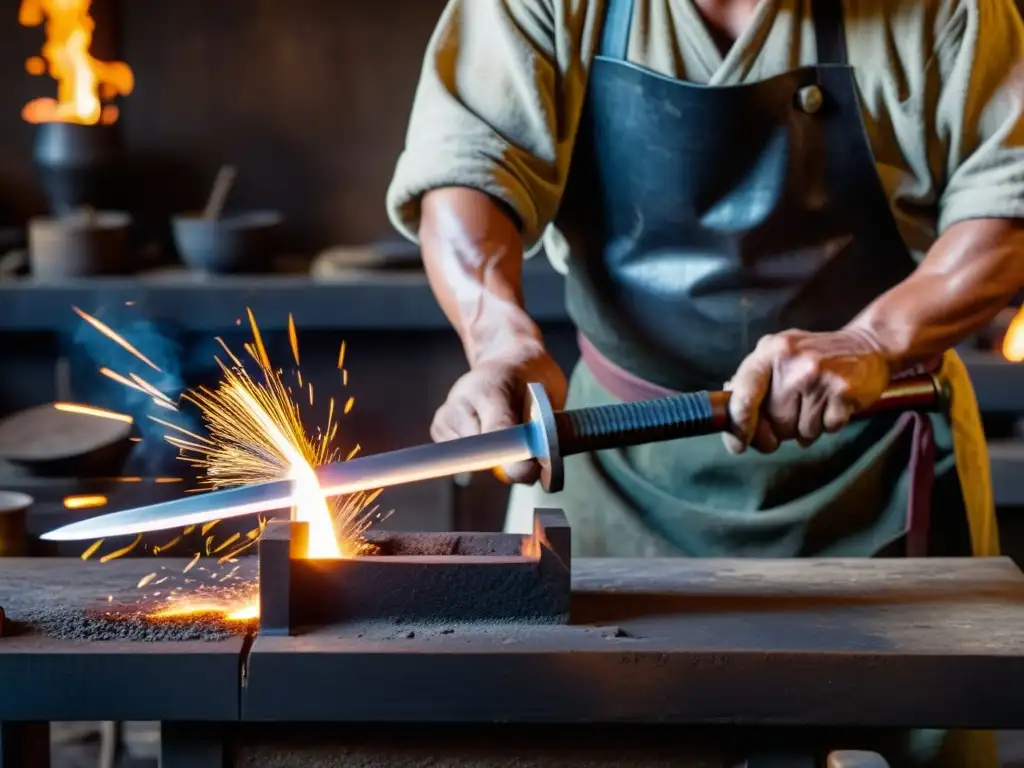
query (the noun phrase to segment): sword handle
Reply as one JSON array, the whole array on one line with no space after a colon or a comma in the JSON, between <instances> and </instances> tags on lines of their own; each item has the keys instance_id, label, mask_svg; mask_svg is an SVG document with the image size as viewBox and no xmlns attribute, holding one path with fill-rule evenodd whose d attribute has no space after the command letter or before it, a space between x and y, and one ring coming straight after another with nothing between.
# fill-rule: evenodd
<instances>
[{"instance_id":1,"label":"sword handle","mask_svg":"<svg viewBox=\"0 0 1024 768\"><path fill-rule=\"evenodd\" d=\"M728 408L730 393L725 391L680 394L653 400L560 411L553 414L559 454L563 456L724 432L731 428ZM944 410L948 399L946 387L936 376L925 374L894 382L872 406L853 415L857 419L885 412Z\"/></svg>"}]
</instances>

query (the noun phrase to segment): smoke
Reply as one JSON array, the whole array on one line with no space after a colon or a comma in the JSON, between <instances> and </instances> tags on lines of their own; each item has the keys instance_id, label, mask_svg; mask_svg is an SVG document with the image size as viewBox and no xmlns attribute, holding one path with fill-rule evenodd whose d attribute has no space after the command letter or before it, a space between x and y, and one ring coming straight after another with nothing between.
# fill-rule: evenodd
<instances>
[{"instance_id":1,"label":"smoke","mask_svg":"<svg viewBox=\"0 0 1024 768\"><path fill-rule=\"evenodd\" d=\"M68 359L71 365L72 396L74 401L132 415L141 440L129 460L134 474L161 474L173 469L180 473L182 462L176 462L177 450L163 439L171 430L152 419L159 419L192 431L199 429L197 416L186 407L176 412L156 404L153 396L115 381L100 373L103 367L129 379L135 375L177 403L186 386L184 336L173 326L145 318L130 306L114 306L94 315L138 350L160 370L156 370L85 322L78 323L66 339Z\"/></svg>"}]
</instances>

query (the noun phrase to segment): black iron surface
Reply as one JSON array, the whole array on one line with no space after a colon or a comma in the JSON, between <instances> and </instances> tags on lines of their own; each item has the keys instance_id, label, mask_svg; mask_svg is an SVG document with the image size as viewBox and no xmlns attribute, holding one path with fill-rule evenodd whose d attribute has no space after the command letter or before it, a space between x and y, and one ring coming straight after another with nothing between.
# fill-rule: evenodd
<instances>
[{"instance_id":1,"label":"black iron surface","mask_svg":"<svg viewBox=\"0 0 1024 768\"><path fill-rule=\"evenodd\" d=\"M170 625L145 632L143 624L129 619L122 624L89 619L110 605L127 614L136 603L139 611L157 608L173 587L193 589L214 580L210 574L228 572L204 566L187 585L182 577L140 590L136 585L149 573L180 577L189 559L168 560L151 557L113 560L107 563L69 559L28 558L3 560L0 569L0 601L8 616L0 641L0 721L65 720L233 720L238 718L239 664L247 639L243 636ZM123 639L93 639L115 636Z\"/></svg>"},{"instance_id":2,"label":"black iron surface","mask_svg":"<svg viewBox=\"0 0 1024 768\"><path fill-rule=\"evenodd\" d=\"M536 510L533 535L493 534L396 533L367 537L367 551L363 556L337 560L306 559L307 525L293 521L269 522L260 543L259 566L262 635L289 635L310 628L377 620L408 624L420 622L516 622L518 630L538 623L564 623L569 616L571 554L569 526L562 510Z\"/></svg>"},{"instance_id":3,"label":"black iron surface","mask_svg":"<svg viewBox=\"0 0 1024 768\"><path fill-rule=\"evenodd\" d=\"M71 641L37 632L0 636L0 720L98 719L317 722L709 723L743 725L1024 728L1024 704L1019 697L991 695L1024 686L1024 575L1005 558L973 560L745 561L687 560L577 560L573 565L573 624L556 626L367 623L288 637L257 637L250 650L242 637L209 642L164 640ZM130 593L148 565L144 560L116 560L103 566L74 560L14 559L0 569L0 601L15 621L27 594L83 610L101 593Z\"/></svg>"},{"instance_id":4,"label":"black iron surface","mask_svg":"<svg viewBox=\"0 0 1024 768\"><path fill-rule=\"evenodd\" d=\"M552 627L396 626L322 630L295 637L257 637L248 660L249 680L243 694L242 715L246 720L460 722L651 722L840 726L1020 727L1024 722L1024 702L990 695L993 688L1024 683L1024 578L1008 560L815 561L577 560L574 564L573 625ZM337 696L342 688L362 691L358 697Z\"/></svg>"}]
</instances>

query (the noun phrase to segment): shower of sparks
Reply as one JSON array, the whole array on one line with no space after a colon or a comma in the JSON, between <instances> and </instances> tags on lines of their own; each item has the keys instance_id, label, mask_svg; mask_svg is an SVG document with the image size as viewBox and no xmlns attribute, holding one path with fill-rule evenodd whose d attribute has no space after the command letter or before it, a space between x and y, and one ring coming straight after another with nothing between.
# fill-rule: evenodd
<instances>
[{"instance_id":1,"label":"shower of sparks","mask_svg":"<svg viewBox=\"0 0 1024 768\"><path fill-rule=\"evenodd\" d=\"M251 376L222 341L229 362L217 360L224 374L216 389L202 388L185 393L183 399L197 406L206 425L209 437L201 442L195 440L185 441L176 436L167 439L179 448L184 458L203 472L203 483L214 489L287 478L294 480L297 488L294 518L309 523L309 556L317 559L355 555L359 535L370 522L364 511L371 494L362 493L330 502L321 494L314 469L341 458L331 446L331 438L335 434L334 411L330 409L326 426L313 435L304 428L298 403L290 394L280 371L272 367L252 310L248 312L254 340L246 349L259 367L259 379ZM300 360L297 334L292 344L293 357Z\"/></svg>"},{"instance_id":2,"label":"shower of sparks","mask_svg":"<svg viewBox=\"0 0 1024 768\"><path fill-rule=\"evenodd\" d=\"M181 401L196 406L206 429L203 436L175 424L171 413L165 420L150 414L149 419L167 429L163 438L178 449L181 459L200 469L202 490L213 490L245 484L291 479L296 488L292 518L309 524L309 558L334 558L352 556L359 553L361 535L372 522L383 517L373 505L381 491L368 491L328 500L322 496L314 469L343 457L332 445L338 431L337 409L348 415L355 402L350 396L339 410L331 397L326 424L311 433L304 428L299 403L283 380L284 371L273 368L253 312L247 309L253 339L242 347L259 369L253 375L221 338L217 338L226 358L215 357L223 376L214 388L203 387L180 394ZM202 597L177 594L178 588L164 594L174 603L149 615L155 620L214 614L229 621L247 621L259 616L254 583L240 591L235 584L230 595L205 592ZM218 542L212 530L219 521L212 521L198 528L202 543L181 572L182 578L196 570L204 554L229 568L243 552L258 542L266 522L261 519L258 527L245 534L235 532ZM155 405L177 412L179 403L135 373L124 376L104 367L100 372L108 378L150 397ZM108 338L156 370L157 366L107 325L76 308L76 313ZM85 406L59 404L63 409L131 422L130 416ZM151 548L156 555L182 543L198 527L189 525L180 535ZM293 316L288 317L288 338L296 367L300 361L299 339ZM102 563L127 554L141 542L141 535L129 545L100 557ZM301 372L296 368L300 398L307 389L310 405L314 402L313 384L302 380ZM163 583L167 578L154 573L141 579L138 589ZM226 575L209 572L217 584L237 579L237 566ZM338 365L347 384L344 341L339 348ZM101 539L81 555L86 560L100 549ZM182 478L156 478L156 483L179 482ZM346 456L352 459L359 450L358 444Z\"/></svg>"},{"instance_id":3,"label":"shower of sparks","mask_svg":"<svg viewBox=\"0 0 1024 768\"><path fill-rule=\"evenodd\" d=\"M87 509L105 506L108 502L107 497L102 495L74 495L63 498L63 504L65 508L70 510L79 509Z\"/></svg>"},{"instance_id":4,"label":"shower of sparks","mask_svg":"<svg viewBox=\"0 0 1024 768\"><path fill-rule=\"evenodd\" d=\"M59 411L91 416L124 422L130 424L134 421L132 416L99 408L71 403L59 402L54 404L54 408Z\"/></svg>"}]
</instances>

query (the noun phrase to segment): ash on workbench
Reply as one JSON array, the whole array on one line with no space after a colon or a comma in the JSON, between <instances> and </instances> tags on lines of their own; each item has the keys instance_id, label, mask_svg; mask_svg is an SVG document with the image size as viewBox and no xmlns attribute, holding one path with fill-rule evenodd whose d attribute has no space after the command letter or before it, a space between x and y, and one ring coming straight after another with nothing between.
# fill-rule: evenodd
<instances>
[{"instance_id":1,"label":"ash on workbench","mask_svg":"<svg viewBox=\"0 0 1024 768\"><path fill-rule=\"evenodd\" d=\"M363 534L359 555L367 557L376 556L465 556L469 557L492 556L515 556L520 554L521 541L519 537L500 534L476 533L424 533L369 531Z\"/></svg>"},{"instance_id":2,"label":"ash on workbench","mask_svg":"<svg viewBox=\"0 0 1024 768\"><path fill-rule=\"evenodd\" d=\"M233 589L216 581L204 571L203 578L183 579L182 570L188 561L166 560L159 561L137 558L102 564L71 560L55 562L49 559L45 569L29 559L19 561L20 567L12 569L4 581L4 594L0 596L6 615L4 635L42 635L66 640L105 641L114 640L157 641L221 640L253 630L256 620L229 620L225 611L196 611L185 615L154 618L152 614L171 604L161 599L174 590L190 599L206 602L207 596L217 594L221 599ZM140 580L154 571L173 577L167 588L147 592L136 587ZM237 585L251 584L256 566L254 562L239 571Z\"/></svg>"}]
</instances>

